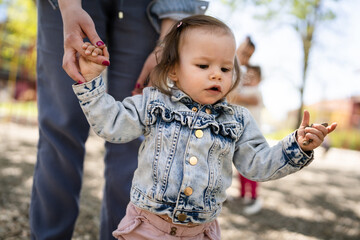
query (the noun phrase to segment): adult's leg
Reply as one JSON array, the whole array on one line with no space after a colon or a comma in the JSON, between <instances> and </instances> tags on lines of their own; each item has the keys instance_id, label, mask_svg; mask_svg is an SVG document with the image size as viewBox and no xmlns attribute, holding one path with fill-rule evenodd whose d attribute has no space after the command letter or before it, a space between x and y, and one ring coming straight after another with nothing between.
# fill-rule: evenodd
<instances>
[{"instance_id":1,"label":"adult's leg","mask_svg":"<svg viewBox=\"0 0 360 240\"><path fill-rule=\"evenodd\" d=\"M151 0L124 0L122 1L113 1L123 3L109 9L108 16L113 16L109 23L108 30L108 44L110 55L110 66L108 69L108 92L118 100L130 96L143 65L146 59L155 46L158 35L148 21L146 14L146 7ZM100 239L113 239L112 234L125 214L126 208L129 201L130 190L133 173L137 166L137 154L140 143L139 139L127 144L116 144L106 143L105 172L105 185L102 209L101 226L101 234ZM123 19L118 18L118 11L123 11Z\"/></svg>"},{"instance_id":2,"label":"adult's leg","mask_svg":"<svg viewBox=\"0 0 360 240\"><path fill-rule=\"evenodd\" d=\"M89 127L71 87L74 82L65 72L62 68L63 46L63 31L60 11L53 9L47 0L38 0L37 4L38 10L38 35L37 90L39 117L39 136L37 160L34 173L30 210L31 239L71 239L79 208L79 197L83 173L84 145L88 135ZM97 5L99 1L86 1ZM92 6L96 9L99 6Z\"/></svg>"}]
</instances>

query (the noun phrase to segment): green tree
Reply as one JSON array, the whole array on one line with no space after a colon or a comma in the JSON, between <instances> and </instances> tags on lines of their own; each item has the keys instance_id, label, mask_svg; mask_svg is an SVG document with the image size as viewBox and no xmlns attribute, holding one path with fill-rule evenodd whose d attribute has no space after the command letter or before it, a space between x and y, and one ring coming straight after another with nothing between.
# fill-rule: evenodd
<instances>
[{"instance_id":1,"label":"green tree","mask_svg":"<svg viewBox=\"0 0 360 240\"><path fill-rule=\"evenodd\" d=\"M19 73L28 79L33 80L35 79L36 71L36 29L37 23L36 10L36 6L33 0L0 0L1 7L5 8L7 14L5 22L1 23L0 28L0 62L2 70L9 73L9 82L10 88L13 92L16 79Z\"/></svg>"},{"instance_id":2,"label":"green tree","mask_svg":"<svg viewBox=\"0 0 360 240\"><path fill-rule=\"evenodd\" d=\"M261 14L256 16L259 19L275 21L279 21L284 24L289 24L294 29L301 40L303 56L302 77L301 76L302 81L298 88L300 95L300 106L298 111L297 124L295 127L299 126L301 122L304 102L304 93L307 77L307 72L309 64L309 57L312 49L313 49L315 33L322 22L334 19L336 16L334 12L324 4L331 2L336 2L340 0L221 0L221 2L230 6L234 10L241 5L254 4L261 10Z\"/></svg>"}]
</instances>

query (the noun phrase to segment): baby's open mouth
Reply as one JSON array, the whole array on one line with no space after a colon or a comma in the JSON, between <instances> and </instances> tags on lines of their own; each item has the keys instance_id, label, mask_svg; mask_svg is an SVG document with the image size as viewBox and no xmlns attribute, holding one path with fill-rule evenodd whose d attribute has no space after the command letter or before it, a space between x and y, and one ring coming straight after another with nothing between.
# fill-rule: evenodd
<instances>
[{"instance_id":1,"label":"baby's open mouth","mask_svg":"<svg viewBox=\"0 0 360 240\"><path fill-rule=\"evenodd\" d=\"M210 88L208 88L208 90L215 91L221 91L221 90L220 86L213 86Z\"/></svg>"}]
</instances>

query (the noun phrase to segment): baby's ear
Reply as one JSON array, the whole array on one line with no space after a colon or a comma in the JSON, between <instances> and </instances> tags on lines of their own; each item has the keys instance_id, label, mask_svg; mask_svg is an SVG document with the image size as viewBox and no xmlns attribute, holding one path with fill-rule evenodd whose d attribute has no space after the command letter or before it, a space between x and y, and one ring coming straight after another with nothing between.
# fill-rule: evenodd
<instances>
[{"instance_id":1,"label":"baby's ear","mask_svg":"<svg viewBox=\"0 0 360 240\"><path fill-rule=\"evenodd\" d=\"M168 76L171 80L175 82L176 81L178 81L178 78L176 72L176 68L174 67L172 67L168 73Z\"/></svg>"}]
</instances>

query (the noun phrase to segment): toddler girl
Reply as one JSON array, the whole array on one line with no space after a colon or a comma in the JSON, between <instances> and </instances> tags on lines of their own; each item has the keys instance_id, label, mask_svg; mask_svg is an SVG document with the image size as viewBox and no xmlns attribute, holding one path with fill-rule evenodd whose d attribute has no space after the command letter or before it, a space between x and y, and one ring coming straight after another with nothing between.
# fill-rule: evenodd
<instances>
[{"instance_id":1,"label":"toddler girl","mask_svg":"<svg viewBox=\"0 0 360 240\"><path fill-rule=\"evenodd\" d=\"M335 123L328 127L316 124L309 128L309 113L305 111L302 123L299 129L286 137L275 146L270 148L247 109L227 103L226 96L239 82L240 72L235 55L236 49L235 39L230 29L222 22L210 16L200 15L183 19L174 26L163 40L160 62L149 77L153 86L143 89L143 94L130 97L121 102L116 101L105 92L105 84L100 74L105 68L80 57L79 63L80 70L87 82L74 84L73 88L91 127L99 136L110 142L119 143L127 142L144 135L144 139L138 153L138 167L134 174L131 192L131 201L128 206L126 215L112 234L119 239L220 239L219 225L216 219L226 198L226 190L232 183L232 163L241 174L247 178L258 181L266 181L283 177L299 170L313 161L313 149L319 146L326 135L335 129ZM103 53L88 43L83 47L96 55ZM311 143L305 146L302 141L312 139ZM103 55L109 58L108 51L104 49Z\"/></svg>"}]
</instances>

